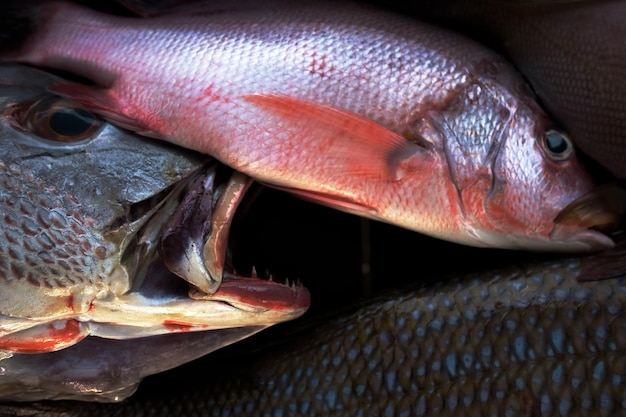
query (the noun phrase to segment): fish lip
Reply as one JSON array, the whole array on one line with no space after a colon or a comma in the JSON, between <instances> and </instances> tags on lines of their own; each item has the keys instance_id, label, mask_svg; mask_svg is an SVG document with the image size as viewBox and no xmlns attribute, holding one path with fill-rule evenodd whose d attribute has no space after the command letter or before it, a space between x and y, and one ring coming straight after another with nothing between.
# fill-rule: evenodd
<instances>
[{"instance_id":1,"label":"fish lip","mask_svg":"<svg viewBox=\"0 0 626 417\"><path fill-rule=\"evenodd\" d=\"M626 190L622 185L613 182L598 186L569 203L566 207L562 209L554 219L554 223L573 226L599 229L604 231L615 232L620 231L623 227L626 214Z\"/></svg>"},{"instance_id":2,"label":"fish lip","mask_svg":"<svg viewBox=\"0 0 626 417\"><path fill-rule=\"evenodd\" d=\"M601 251L613 248L616 244L609 236L599 231L591 229L582 229L578 227L565 224L556 223L550 233L550 240L554 242L562 242L564 250L570 251L583 252Z\"/></svg>"},{"instance_id":3,"label":"fish lip","mask_svg":"<svg viewBox=\"0 0 626 417\"><path fill-rule=\"evenodd\" d=\"M301 283L280 283L275 281L250 277L246 277L231 273L225 272L223 279L218 291L212 294L207 294L194 287L190 287L189 295L192 300L203 300L224 302L240 310L255 313L271 310L279 313L299 315L308 309L310 302L310 293Z\"/></svg>"},{"instance_id":4,"label":"fish lip","mask_svg":"<svg viewBox=\"0 0 626 417\"><path fill-rule=\"evenodd\" d=\"M288 285L277 282L255 278L248 278L233 274L227 274L220 288L214 294L205 294L167 269L158 257L151 265L141 286L130 292L118 297L94 300L85 321L85 326L89 334L105 338L128 339L172 333L196 331L212 331L231 328L266 327L299 317L306 312L310 304L310 292L302 285Z\"/></svg>"}]
</instances>

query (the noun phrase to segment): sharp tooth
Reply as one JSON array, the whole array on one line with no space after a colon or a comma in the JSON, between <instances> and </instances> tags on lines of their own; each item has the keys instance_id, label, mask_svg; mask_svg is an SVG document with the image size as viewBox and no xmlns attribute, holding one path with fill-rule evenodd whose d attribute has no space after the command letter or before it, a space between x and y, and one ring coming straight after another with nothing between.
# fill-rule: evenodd
<instances>
[{"instance_id":1,"label":"sharp tooth","mask_svg":"<svg viewBox=\"0 0 626 417\"><path fill-rule=\"evenodd\" d=\"M255 267L253 266L252 265L251 276L253 278L258 278L257 272Z\"/></svg>"}]
</instances>

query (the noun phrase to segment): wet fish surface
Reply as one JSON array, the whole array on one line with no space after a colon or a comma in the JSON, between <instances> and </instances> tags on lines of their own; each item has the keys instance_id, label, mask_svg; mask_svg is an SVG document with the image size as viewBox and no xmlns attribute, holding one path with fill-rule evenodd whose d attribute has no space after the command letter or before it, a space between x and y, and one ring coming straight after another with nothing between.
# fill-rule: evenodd
<instances>
[{"instance_id":1,"label":"wet fish surface","mask_svg":"<svg viewBox=\"0 0 626 417\"><path fill-rule=\"evenodd\" d=\"M168 227L188 228L190 223L175 216L199 180L214 178L205 155L146 139L115 128L72 101L47 93L45 87L58 78L26 66L0 65L0 79L0 205L2 209L0 233L0 399L82 398L103 401L117 401L131 394L142 377L175 366L246 337L276 323L300 316L309 305L309 293L303 288L228 273L216 293L198 295L199 290L167 269L162 260L169 247L157 251L163 232L179 233ZM113 345L100 339L136 339L135 348L122 355ZM174 356L170 351L181 344L188 348ZM66 352L61 350L81 344L89 336L86 345ZM186 332L207 331L207 335L191 336ZM211 212L198 210L197 216L209 216ZM177 341L170 335L183 332Z\"/></svg>"},{"instance_id":2,"label":"wet fish surface","mask_svg":"<svg viewBox=\"0 0 626 417\"><path fill-rule=\"evenodd\" d=\"M49 88L79 102L125 127L209 154L260 181L323 204L446 239L475 246L581 251L611 247L610 238L585 227L554 224L554 217L572 201L591 190L594 185L577 160L569 139L547 118L520 77L508 63L486 48L445 30L357 4L307 2L300 4L279 1L280 6L213 6L207 2L197 4L192 13L179 10L169 15L140 18L112 16L66 3L46 3L25 15L40 20L32 25L33 33L17 50L4 54L7 59L70 71L96 81L98 87L66 82L57 83ZM21 27L13 20L4 27Z\"/></svg>"},{"instance_id":3,"label":"wet fish surface","mask_svg":"<svg viewBox=\"0 0 626 417\"><path fill-rule=\"evenodd\" d=\"M546 109L569 133L576 145L622 180L626 178L626 85L623 80L626 73L626 47L623 40L626 36L626 24L622 18L626 11L626 3L619 0L568 0L560 1L538 0L527 1L503 0L454 0L438 2L419 0L410 4L394 5L418 16L434 18L465 33L469 33L500 51L515 64L528 80Z\"/></svg>"},{"instance_id":4,"label":"wet fish surface","mask_svg":"<svg viewBox=\"0 0 626 417\"><path fill-rule=\"evenodd\" d=\"M626 316L624 310L626 278L580 283L577 278L588 259L564 258L474 274L421 288L390 293L338 317L321 321L293 336L293 328L282 335L276 328L262 334L275 342L264 352L252 338L241 343L230 352L220 351L187 369L156 380L124 403L107 405L70 402L3 405L0 409L2 415L45 416L135 416L139 415L252 416L376 416L391 415L414 416L450 415L611 416L625 415L623 399L626 374ZM190 378L189 372L203 374L202 379ZM291 340L281 345L275 341L291 336Z\"/></svg>"},{"instance_id":5,"label":"wet fish surface","mask_svg":"<svg viewBox=\"0 0 626 417\"><path fill-rule=\"evenodd\" d=\"M167 404L173 404L172 408L173 407L181 407L181 403L189 397L182 396L184 395L179 396L178 400L174 400L173 397L174 394L165 393L162 397L172 395L163 401L172 401ZM31 412L36 412L32 410L37 410L37 408L30 408L29 412L29 406L21 406L19 407L7 407L2 411L12 415L18 408L23 407L20 412L23 412L27 414ZM140 402L138 406L137 405L139 411L144 410L144 411L150 409L150 405L154 404L155 398L146 402ZM58 407L55 411L54 405L49 408L45 407L41 408L37 412L43 413L43 415L49 415L46 413L53 413L57 411L60 411ZM580 404L581 403L590 404L597 400L598 397L589 396L591 397L584 397L589 399L587 400L581 400ZM81 344L78 344L73 347L68 349L79 348L84 346L81 341ZM67 407L66 405L56 406L66 410L63 412L70 412L69 409L62 407ZM530 395L529 400L530 404L536 404L532 402L535 400ZM129 410L124 408L119 408L120 412L126 412ZM142 401L146 400L145 393L144 392L144 396L138 400ZM64 350L56 353L60 354L63 352L69 353L69 350ZM277 366L277 362L274 358L273 366ZM84 340L90 342L96 339L91 339L91 338ZM191 403L199 409L198 403ZM107 408L103 408L104 412L111 409ZM210 395L208 393L204 395L207 397ZM116 352L116 350L112 349L111 352ZM114 341L108 341L106 342L114 343ZM260 369L266 369L261 366ZM610 398L605 396L601 398ZM258 364L256 369L259 369ZM126 363L133 363L131 361ZM536 408L530 410L532 411L536 409ZM45 412L40 410L47 410ZM40 369L46 369L44 367ZM621 377L615 377L619 379ZM156 407L152 408L156 410ZM344 322L344 327L346 324ZM126 364L122 366L127 366ZM41 407L40 405L36 407ZM267 357L264 358L267 359ZM592 414L592 412L589 413Z\"/></svg>"}]
</instances>

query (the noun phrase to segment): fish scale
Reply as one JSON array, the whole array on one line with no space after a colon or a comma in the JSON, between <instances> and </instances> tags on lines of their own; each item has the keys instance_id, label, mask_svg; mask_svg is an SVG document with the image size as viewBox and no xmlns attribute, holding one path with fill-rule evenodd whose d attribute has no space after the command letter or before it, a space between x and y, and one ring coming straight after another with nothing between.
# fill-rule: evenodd
<instances>
[{"instance_id":1,"label":"fish scale","mask_svg":"<svg viewBox=\"0 0 626 417\"><path fill-rule=\"evenodd\" d=\"M504 0L499 1L465 0L435 1L421 0L416 2L393 5L423 17L440 20L497 48L511 60L530 82L545 107L570 133L577 146L612 172L617 178L624 179L626 116L626 96L622 79L625 72L626 50L623 45L626 28L622 17L626 11L626 4L622 1L532 1L524 2Z\"/></svg>"},{"instance_id":2,"label":"fish scale","mask_svg":"<svg viewBox=\"0 0 626 417\"><path fill-rule=\"evenodd\" d=\"M21 41L5 42L5 49L18 44L12 51L0 51L1 59L61 69L93 80L96 86L61 81L49 89L76 100L123 127L214 156L222 162L263 183L328 206L463 244L515 249L586 251L613 246L609 238L586 228L557 224L553 220L568 204L593 189L593 182L575 157L569 139L555 128L517 72L497 54L453 32L357 3L307 1L244 5L213 6L211 2L190 2L190 13L181 7L168 14L141 18L113 16L63 2L42 3L29 16L34 30ZM553 155L547 136L559 137L563 148ZM16 27L6 11L7 28Z\"/></svg>"},{"instance_id":3,"label":"fish scale","mask_svg":"<svg viewBox=\"0 0 626 417\"><path fill-rule=\"evenodd\" d=\"M309 292L300 286L244 277L219 270L219 290L210 295L190 290L185 272L201 270L207 262L223 263L228 229L240 192L251 182L246 176L225 173L219 200L213 187L203 188L204 183L212 183L218 169L207 156L133 135L104 122L78 104L45 91L45 86L59 78L25 66L0 65L0 274L0 399L5 400L28 400L50 398L72 398L97 401L118 401L132 394L143 377L183 363L255 333L275 323L301 315L310 304ZM121 353L119 343L111 347L108 338L126 340L134 349ZM188 245L213 252L193 258L186 256ZM192 277L201 285L207 277L200 272ZM186 347L183 354L171 355L180 345ZM208 222L215 227L209 231L202 227ZM204 204L192 205L196 195ZM182 333L179 338L167 338L174 333Z\"/></svg>"},{"instance_id":4,"label":"fish scale","mask_svg":"<svg viewBox=\"0 0 626 417\"><path fill-rule=\"evenodd\" d=\"M38 412L51 416L134 416L138 415L205 416L486 416L552 416L626 416L622 390L626 379L626 282L624 278L582 283L576 280L586 259L563 258L472 275L422 288L393 292L363 304L355 311L302 326L294 337L294 330L265 335L273 344L265 349L252 339L232 348L231 352L217 352L190 367L153 381L135 396L120 404L43 403L0 407L0 412L34 415ZM203 380L189 379L189 372L204 374Z\"/></svg>"},{"instance_id":5,"label":"fish scale","mask_svg":"<svg viewBox=\"0 0 626 417\"><path fill-rule=\"evenodd\" d=\"M115 273L113 260L104 261L114 253L122 253L119 244L106 240L102 235L91 230L87 225L93 219L85 219L80 213L81 204L69 196L62 195L56 190L34 180L33 176L0 163L0 203L3 207L4 220L0 240L0 277L2 289L0 296L1 312L3 316L22 317L26 316L34 320L49 316L52 312L59 317L77 312L85 312L89 307L89 296L93 297L100 292L114 291L119 293L128 290L125 273ZM76 303L68 301L78 288L83 288L81 295L76 297ZM39 298L43 290L55 293L53 297ZM31 302L38 297L39 303ZM23 310L28 305L28 314ZM79 299L88 303L82 304Z\"/></svg>"}]
</instances>

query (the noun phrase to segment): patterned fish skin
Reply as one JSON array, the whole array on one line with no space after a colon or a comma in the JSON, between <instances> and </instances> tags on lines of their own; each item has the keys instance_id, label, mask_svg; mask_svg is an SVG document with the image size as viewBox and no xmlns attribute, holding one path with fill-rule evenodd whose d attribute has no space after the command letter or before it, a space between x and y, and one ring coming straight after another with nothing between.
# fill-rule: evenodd
<instances>
[{"instance_id":1,"label":"patterned fish skin","mask_svg":"<svg viewBox=\"0 0 626 417\"><path fill-rule=\"evenodd\" d=\"M619 0L600 1L592 0L565 0L561 1L539 0L524 1L508 0L487 1L479 0L457 0L441 1L419 0L406 5L395 2L397 6L423 18L437 18L465 33L481 39L504 54L521 71L532 86L548 113L567 130L578 147L622 180L626 179L626 94L623 76L626 71L626 48L623 43L626 32L626 25L621 17L626 13L626 3Z\"/></svg>"},{"instance_id":2,"label":"patterned fish skin","mask_svg":"<svg viewBox=\"0 0 626 417\"><path fill-rule=\"evenodd\" d=\"M88 312L92 299L108 294L121 295L130 289L133 275L143 267L133 257L133 241L137 231L154 213L154 207L147 213L132 213L144 201L186 178L206 163L206 158L166 146L148 147L144 139L124 134L110 125L105 126L86 139L73 143L38 137L24 126L16 106L37 101L54 78L41 72L21 67L3 65L0 69L0 106L3 112L0 121L0 135L4 138L0 154L0 204L2 208L2 221L0 231L0 335L16 330L16 326L33 326L40 322ZM154 202L153 206L163 205L163 196Z\"/></svg>"},{"instance_id":3,"label":"patterned fish skin","mask_svg":"<svg viewBox=\"0 0 626 417\"><path fill-rule=\"evenodd\" d=\"M52 88L104 114L120 125L215 156L226 164L258 180L333 207L468 245L545 250L584 251L605 248L612 244L599 234L574 228L562 234L554 231L553 218L568 204L594 186L575 157L559 162L546 155L544 138L553 126L517 73L492 51L447 31L361 5L308 2L303 5L248 10L235 8L212 13L210 9L141 19L107 15L61 3L52 3L40 13L43 20L24 47L3 58L75 72L98 83L98 88L74 84L57 85Z\"/></svg>"},{"instance_id":4,"label":"patterned fish skin","mask_svg":"<svg viewBox=\"0 0 626 417\"><path fill-rule=\"evenodd\" d=\"M197 178L212 178L218 168L209 157L164 143L143 138L104 122L77 103L46 92L46 88L60 78L29 67L2 64L0 68L0 298L0 399L10 401L69 398L90 401L120 401L133 393L143 377L169 369L240 340L277 323L303 315L310 303L309 291L299 285L245 277L227 271L217 293L192 299L188 283L167 269L157 248L165 227L190 228L189 222L171 223L172 212L187 209L182 196L196 190L190 184ZM193 213L198 217L214 219L208 211L194 208ZM121 355L119 346L133 346Z\"/></svg>"},{"instance_id":5,"label":"patterned fish skin","mask_svg":"<svg viewBox=\"0 0 626 417\"><path fill-rule=\"evenodd\" d=\"M623 400L626 375L626 277L581 283L576 279L586 259L564 258L471 275L423 288L390 293L349 313L304 329L289 342L253 354L235 346L233 353L206 359L181 373L156 381L146 390L120 404L102 405L64 402L28 404L0 407L2 415L20 415L129 417L142 415L161 416L450 416L615 416L626 415Z\"/></svg>"}]
</instances>

